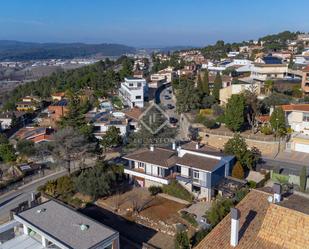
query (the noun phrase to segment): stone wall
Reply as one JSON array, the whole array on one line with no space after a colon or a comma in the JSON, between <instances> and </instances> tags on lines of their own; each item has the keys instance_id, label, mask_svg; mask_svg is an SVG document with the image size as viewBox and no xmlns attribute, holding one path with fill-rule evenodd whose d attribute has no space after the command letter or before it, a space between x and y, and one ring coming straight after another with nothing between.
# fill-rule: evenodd
<instances>
[{"instance_id":1,"label":"stone wall","mask_svg":"<svg viewBox=\"0 0 309 249\"><path fill-rule=\"evenodd\" d=\"M245 138L246 142L249 147L254 147L258 148L261 152L263 156L273 156L277 154L277 153L285 148L285 146L284 142L274 141L262 141ZM200 132L199 134L202 139L202 143L208 144L217 148L222 149L224 148L224 144L233 136L228 136L211 134L206 132Z\"/></svg>"}]
</instances>

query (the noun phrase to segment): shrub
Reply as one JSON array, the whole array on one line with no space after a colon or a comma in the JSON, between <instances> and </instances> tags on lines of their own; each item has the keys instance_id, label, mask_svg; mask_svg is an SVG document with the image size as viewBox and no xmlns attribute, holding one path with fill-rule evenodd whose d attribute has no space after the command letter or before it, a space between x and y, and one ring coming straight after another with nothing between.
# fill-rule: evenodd
<instances>
[{"instance_id":1,"label":"shrub","mask_svg":"<svg viewBox=\"0 0 309 249\"><path fill-rule=\"evenodd\" d=\"M151 186L148 188L148 190L151 194L153 196L158 195L156 194L162 193L162 188L159 186L153 186L155 185Z\"/></svg>"},{"instance_id":2,"label":"shrub","mask_svg":"<svg viewBox=\"0 0 309 249\"><path fill-rule=\"evenodd\" d=\"M257 184L255 181L251 180L248 182L250 188L256 188Z\"/></svg>"},{"instance_id":3,"label":"shrub","mask_svg":"<svg viewBox=\"0 0 309 249\"><path fill-rule=\"evenodd\" d=\"M200 109L199 114L203 116L207 115L211 115L213 113L212 109Z\"/></svg>"},{"instance_id":4,"label":"shrub","mask_svg":"<svg viewBox=\"0 0 309 249\"><path fill-rule=\"evenodd\" d=\"M304 192L306 189L307 173L306 168L307 167L303 166L300 173L300 190Z\"/></svg>"},{"instance_id":5,"label":"shrub","mask_svg":"<svg viewBox=\"0 0 309 249\"><path fill-rule=\"evenodd\" d=\"M238 160L232 170L232 177L239 179L243 179L244 177L244 171L242 166Z\"/></svg>"},{"instance_id":6,"label":"shrub","mask_svg":"<svg viewBox=\"0 0 309 249\"><path fill-rule=\"evenodd\" d=\"M198 224L193 214L186 212L181 212L181 217L190 223L192 226L197 227L198 225Z\"/></svg>"},{"instance_id":7,"label":"shrub","mask_svg":"<svg viewBox=\"0 0 309 249\"><path fill-rule=\"evenodd\" d=\"M235 199L235 203L239 203L249 192L249 189L245 187L243 188L242 188L236 191L234 201Z\"/></svg>"},{"instance_id":8,"label":"shrub","mask_svg":"<svg viewBox=\"0 0 309 249\"><path fill-rule=\"evenodd\" d=\"M179 231L176 235L175 240L175 248L178 249L188 249L190 248L189 239L187 233L184 231L180 232Z\"/></svg>"},{"instance_id":9,"label":"shrub","mask_svg":"<svg viewBox=\"0 0 309 249\"><path fill-rule=\"evenodd\" d=\"M215 226L229 213L230 209L233 205L233 203L231 199L220 197L213 202L211 208L207 211L205 216L212 226L213 227Z\"/></svg>"},{"instance_id":10,"label":"shrub","mask_svg":"<svg viewBox=\"0 0 309 249\"><path fill-rule=\"evenodd\" d=\"M202 241L204 237L208 234L210 230L204 229L202 229L198 231L192 236L191 241L191 245L194 247Z\"/></svg>"},{"instance_id":11,"label":"shrub","mask_svg":"<svg viewBox=\"0 0 309 249\"><path fill-rule=\"evenodd\" d=\"M273 133L272 130L271 126L269 125L265 125L261 127L260 130L264 135L271 135Z\"/></svg>"},{"instance_id":12,"label":"shrub","mask_svg":"<svg viewBox=\"0 0 309 249\"><path fill-rule=\"evenodd\" d=\"M189 202L192 202L193 199L193 195L176 181L177 180L173 180L170 184L166 185L164 185L162 189L164 193L165 193L172 196L185 200Z\"/></svg>"},{"instance_id":13,"label":"shrub","mask_svg":"<svg viewBox=\"0 0 309 249\"><path fill-rule=\"evenodd\" d=\"M203 122L203 125L209 129L212 129L217 128L217 124L215 120L206 118L205 119Z\"/></svg>"}]
</instances>

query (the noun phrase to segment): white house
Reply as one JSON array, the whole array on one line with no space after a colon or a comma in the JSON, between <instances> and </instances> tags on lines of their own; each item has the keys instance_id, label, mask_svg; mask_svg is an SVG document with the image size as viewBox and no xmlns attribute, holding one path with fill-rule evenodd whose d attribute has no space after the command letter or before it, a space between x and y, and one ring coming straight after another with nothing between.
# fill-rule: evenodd
<instances>
[{"instance_id":1,"label":"white house","mask_svg":"<svg viewBox=\"0 0 309 249\"><path fill-rule=\"evenodd\" d=\"M23 211L15 213L13 220L0 226L0 233L6 233L13 237L4 236L7 240L3 242L0 246L1 249L42 249L46 248L61 249L120 249L119 242L119 233L106 226L91 219L86 216L55 201L50 200L39 205L35 205Z\"/></svg>"},{"instance_id":2,"label":"white house","mask_svg":"<svg viewBox=\"0 0 309 249\"><path fill-rule=\"evenodd\" d=\"M125 104L132 108L136 106L142 108L144 107L144 100L148 93L148 87L147 83L145 79L135 78L125 78L125 81L121 83L121 86L119 90L119 94Z\"/></svg>"},{"instance_id":3,"label":"white house","mask_svg":"<svg viewBox=\"0 0 309 249\"><path fill-rule=\"evenodd\" d=\"M148 187L154 185L160 185L169 184L173 179L176 180L199 199L205 199L209 201L214 194L214 187L225 177L230 175L234 161L234 157L232 156L225 155L211 147L200 145L197 143L191 142L177 148L174 143L172 149L150 146L150 149L144 148L127 155L124 158L128 160L128 167L125 168L124 172L129 175L133 181L143 187Z\"/></svg>"},{"instance_id":4,"label":"white house","mask_svg":"<svg viewBox=\"0 0 309 249\"><path fill-rule=\"evenodd\" d=\"M301 152L309 153L309 104L291 104L287 105L282 105L281 107L285 113L286 123L293 131L290 143L288 143L288 149Z\"/></svg>"}]
</instances>

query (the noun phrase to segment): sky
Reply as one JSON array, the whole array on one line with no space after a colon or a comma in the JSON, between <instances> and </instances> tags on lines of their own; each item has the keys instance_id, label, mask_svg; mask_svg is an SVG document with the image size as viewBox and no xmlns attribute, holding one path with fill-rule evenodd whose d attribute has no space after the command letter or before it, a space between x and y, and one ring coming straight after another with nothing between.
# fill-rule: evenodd
<instances>
[{"instance_id":1,"label":"sky","mask_svg":"<svg viewBox=\"0 0 309 249\"><path fill-rule=\"evenodd\" d=\"M165 0L8 0L1 0L0 7L0 40L13 40L37 42L74 42L97 43L118 43L138 47L158 47L182 45L187 46L204 46L221 39L227 42L235 42L252 39L256 39L264 35L281 32L285 30L309 32L309 0Z\"/></svg>"}]
</instances>

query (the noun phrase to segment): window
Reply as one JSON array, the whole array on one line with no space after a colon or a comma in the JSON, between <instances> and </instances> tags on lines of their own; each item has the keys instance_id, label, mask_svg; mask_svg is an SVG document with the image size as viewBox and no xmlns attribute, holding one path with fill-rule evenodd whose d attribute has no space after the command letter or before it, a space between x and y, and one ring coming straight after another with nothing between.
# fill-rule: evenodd
<instances>
[{"instance_id":1,"label":"window","mask_svg":"<svg viewBox=\"0 0 309 249\"><path fill-rule=\"evenodd\" d=\"M137 86L140 87L141 87L141 83L137 83Z\"/></svg>"},{"instance_id":2,"label":"window","mask_svg":"<svg viewBox=\"0 0 309 249\"><path fill-rule=\"evenodd\" d=\"M129 86L132 87L133 87L134 84L133 83L129 83Z\"/></svg>"},{"instance_id":3,"label":"window","mask_svg":"<svg viewBox=\"0 0 309 249\"><path fill-rule=\"evenodd\" d=\"M145 165L146 164L142 162L138 162L138 168L143 168L144 170Z\"/></svg>"},{"instance_id":4,"label":"window","mask_svg":"<svg viewBox=\"0 0 309 249\"><path fill-rule=\"evenodd\" d=\"M141 99L141 96L139 95L135 97L137 98L135 99Z\"/></svg>"},{"instance_id":5,"label":"window","mask_svg":"<svg viewBox=\"0 0 309 249\"><path fill-rule=\"evenodd\" d=\"M164 168L158 167L158 176L164 177L164 170L165 172Z\"/></svg>"},{"instance_id":6,"label":"window","mask_svg":"<svg viewBox=\"0 0 309 249\"><path fill-rule=\"evenodd\" d=\"M199 179L199 171L193 170L193 178L195 179Z\"/></svg>"},{"instance_id":7,"label":"window","mask_svg":"<svg viewBox=\"0 0 309 249\"><path fill-rule=\"evenodd\" d=\"M309 122L309 113L303 113L303 121L305 122Z\"/></svg>"}]
</instances>

